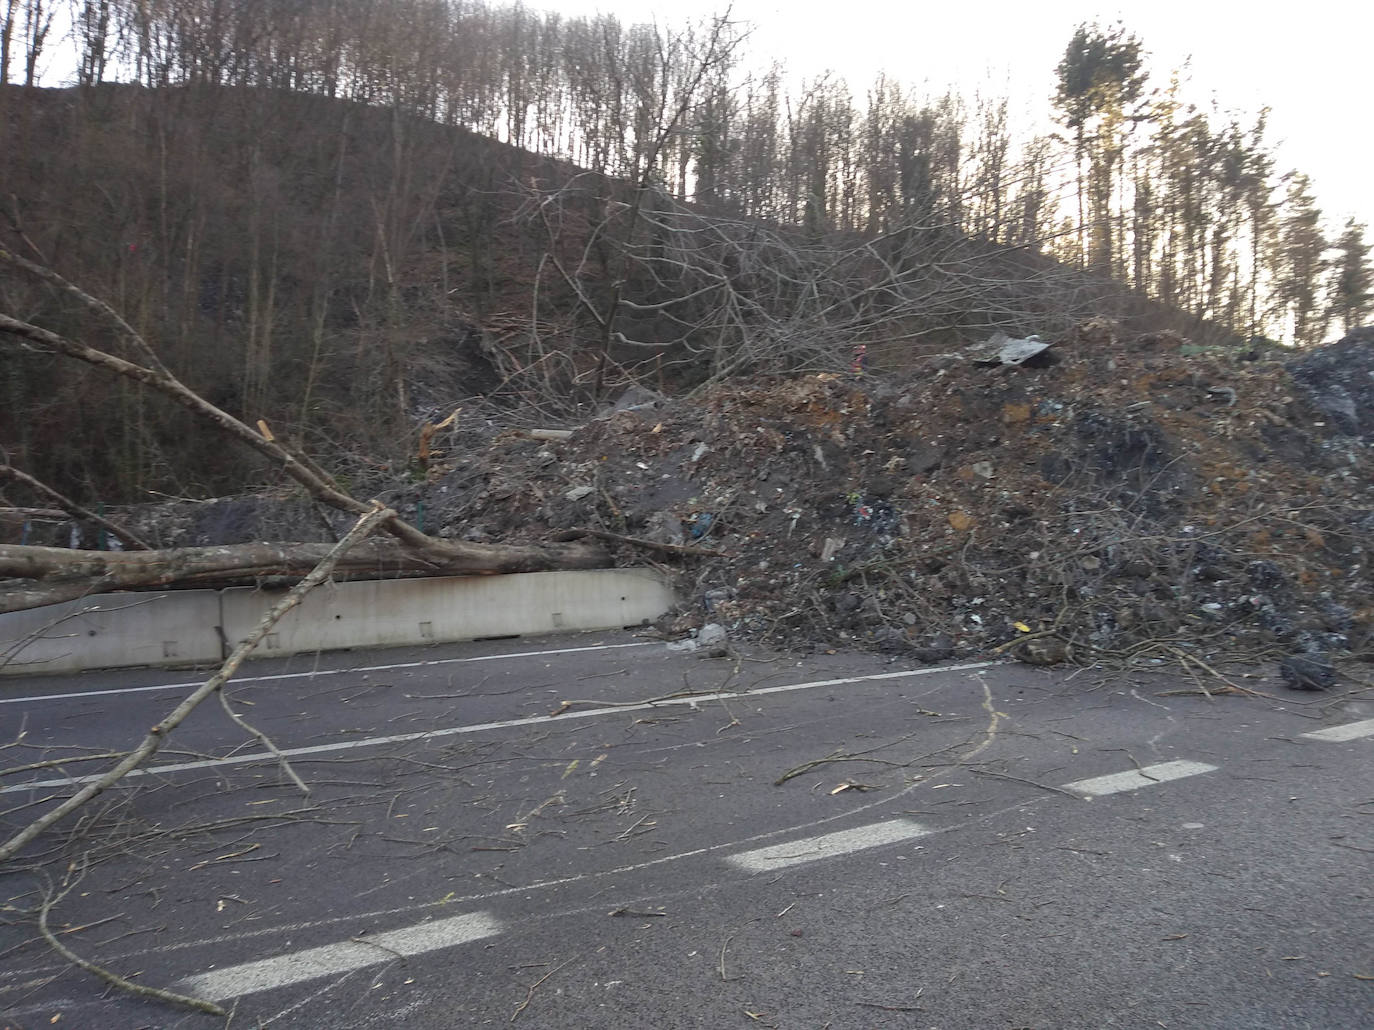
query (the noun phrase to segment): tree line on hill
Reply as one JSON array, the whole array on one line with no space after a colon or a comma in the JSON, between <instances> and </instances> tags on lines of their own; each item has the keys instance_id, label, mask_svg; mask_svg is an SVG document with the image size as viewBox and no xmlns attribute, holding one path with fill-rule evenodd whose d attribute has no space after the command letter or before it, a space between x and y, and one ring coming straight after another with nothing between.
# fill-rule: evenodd
<instances>
[{"instance_id":1,"label":"tree line on hill","mask_svg":"<svg viewBox=\"0 0 1374 1030\"><path fill-rule=\"evenodd\" d=\"M756 69L745 28L722 14L682 28L624 23L609 15L573 18L485 0L75 0L0 0L0 172L8 191L0 229L11 247L111 302L189 382L227 410L285 427L305 446L343 448L414 433L411 368L419 342L461 342L475 323L494 381L566 386L594 376L593 400L616 358L642 362L673 345L718 372L847 362L849 347L878 333L916 341L943 330L1049 329L1102 305L1106 284L1240 339L1278 335L1306 345L1370 317L1372 279L1364 226L1352 220L1333 240L1305 176L1279 172L1264 124L1185 105L1178 80L1152 87L1143 43L1119 27L1079 26L1064 49L1051 102L1062 133L1016 138L1005 98L922 95L883 75L859 94L833 74L794 84L780 65ZM0 440L38 468L65 469L90 497L171 488L171 454L195 470L172 477L186 493L212 488L224 459L212 443L200 450L131 387L100 384L34 353L0 368ZM83 315L31 280L0 277L2 307L75 332ZM38 87L45 67L71 67L75 87L56 100ZM1048 300L1020 282L1056 285ZM455 129L504 141L498 148Z\"/></svg>"},{"instance_id":2,"label":"tree line on hill","mask_svg":"<svg viewBox=\"0 0 1374 1030\"><path fill-rule=\"evenodd\" d=\"M113 77L155 87L210 85L289 90L396 108L636 182L649 169L657 183L678 196L740 215L831 229L877 232L894 224L938 221L994 241L1051 248L1057 257L1086 263L1176 306L1252 334L1281 323L1301 345L1317 342L1333 319L1339 331L1369 314L1366 228L1352 219L1335 239L1325 232L1309 181L1297 172L1278 174L1262 114L1251 123L1183 103L1177 74L1164 87L1151 86L1143 43L1121 27L1079 26L1058 65L1054 110L1066 136L1012 139L1005 98L921 97L882 74L858 97L850 84L830 74L789 86L781 64L758 73L747 52L747 31L725 15L680 29L620 22L615 16L571 17L483 0L318 0L276 5L255 0L78 0L69 39L54 39L55 0L5 0L1 80L31 83L50 49L67 44L78 81L87 86ZM659 144L665 114L682 106L686 115ZM1072 167L1070 197L1059 195L1066 161Z\"/></svg>"}]
</instances>

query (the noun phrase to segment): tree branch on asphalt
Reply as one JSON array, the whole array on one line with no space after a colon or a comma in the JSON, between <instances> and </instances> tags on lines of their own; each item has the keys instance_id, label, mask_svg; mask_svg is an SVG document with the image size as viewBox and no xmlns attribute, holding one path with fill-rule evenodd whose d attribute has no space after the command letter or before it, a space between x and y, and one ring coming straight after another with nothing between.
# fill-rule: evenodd
<instances>
[{"instance_id":1,"label":"tree branch on asphalt","mask_svg":"<svg viewBox=\"0 0 1374 1030\"><path fill-rule=\"evenodd\" d=\"M528 986L526 998L515 1008L508 1022L514 1023L528 1007L533 999L535 991L552 976L577 960L577 958L567 960L551 969L536 981Z\"/></svg>"},{"instance_id":2,"label":"tree branch on asphalt","mask_svg":"<svg viewBox=\"0 0 1374 1030\"><path fill-rule=\"evenodd\" d=\"M0 864L9 861L26 845L47 829L117 783L133 770L139 768L160 749L170 734L210 695L219 691L253 650L287 612L301 603L305 595L329 577L338 561L352 547L396 513L374 501L372 507L314 569L269 610L251 634L239 643L217 672L149 731L141 743L104 776L87 784L74 795L29 824L0 846Z\"/></svg>"},{"instance_id":3,"label":"tree branch on asphalt","mask_svg":"<svg viewBox=\"0 0 1374 1030\"><path fill-rule=\"evenodd\" d=\"M792 779L822 765L850 762L863 762L899 768L907 768L927 759L951 750L960 745L953 745L903 762L899 762L871 757L874 753L911 739L919 734L913 733L863 751L852 753L837 750L825 757L803 763L786 771L774 782L774 786L780 786ZM968 765L970 761L988 747L996 737L1002 716L993 706L991 693L985 682L979 677L985 697L982 707L988 713L989 721L980 741L945 767L951 770Z\"/></svg>"},{"instance_id":4,"label":"tree branch on asphalt","mask_svg":"<svg viewBox=\"0 0 1374 1030\"><path fill-rule=\"evenodd\" d=\"M312 791L297 774L286 757L268 736L245 720L231 708L228 697L222 689L217 692L222 709L232 722L253 738L276 759L282 771L307 798L311 796Z\"/></svg>"},{"instance_id":5,"label":"tree branch on asphalt","mask_svg":"<svg viewBox=\"0 0 1374 1030\"><path fill-rule=\"evenodd\" d=\"M226 1017L230 1014L217 1004L161 988L136 983L83 958L64 945L52 932L48 926L48 918L51 908L76 886L74 882L55 896L49 895L44 897L38 913L38 926L40 933L48 945L70 963L120 989L136 995L193 1009L220 1017Z\"/></svg>"}]
</instances>

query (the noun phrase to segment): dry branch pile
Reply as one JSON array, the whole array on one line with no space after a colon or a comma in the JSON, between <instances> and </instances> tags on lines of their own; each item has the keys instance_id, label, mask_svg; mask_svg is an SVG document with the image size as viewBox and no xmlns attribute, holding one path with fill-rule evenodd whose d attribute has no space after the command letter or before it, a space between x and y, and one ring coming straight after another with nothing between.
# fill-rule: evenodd
<instances>
[{"instance_id":1,"label":"dry branch pile","mask_svg":"<svg viewBox=\"0 0 1374 1030\"><path fill-rule=\"evenodd\" d=\"M529 433L470 403L441 430L423 434L431 463L422 481L367 484L390 506L437 537L480 544L543 545L592 533L623 564L659 561L675 571L684 601L661 628L674 636L715 621L737 636L795 648L870 647L929 661L1001 648L1030 661L1206 662L1332 652L1366 653L1373 609L1366 558L1374 529L1374 499L1361 387L1374 363L1374 345L1358 337L1293 365L1197 353L1172 334L1120 339L1113 324L1087 323L1027 365L996 365L957 353L925 359L909 373L793 377L719 384L681 401L641 393L571 432ZM329 521L297 495L188 503L121 513L125 524L159 547L245 542L270 536L319 540Z\"/></svg>"},{"instance_id":2,"label":"dry branch pile","mask_svg":"<svg viewBox=\"0 0 1374 1030\"><path fill-rule=\"evenodd\" d=\"M1374 529L1369 448L1359 425L1332 416L1374 363L1371 343L1344 344L1345 389L1315 354L1290 373L1281 363L1191 353L1174 334L1120 340L1115 326L1098 321L1059 341L1035 366L978 364L960 353L932 358L909 374L799 377L713 387L691 401L660 401L593 420L562 443L496 433L477 417L460 417L444 441L451 459L433 469L428 484L386 494L387 502L478 539L527 540L581 526L729 553L678 564L685 603L673 630L716 620L738 633L797 647L875 646L932 660L1009 644L1030 660L1268 656L1298 652L1364 650L1374 607L1365 557Z\"/></svg>"}]
</instances>

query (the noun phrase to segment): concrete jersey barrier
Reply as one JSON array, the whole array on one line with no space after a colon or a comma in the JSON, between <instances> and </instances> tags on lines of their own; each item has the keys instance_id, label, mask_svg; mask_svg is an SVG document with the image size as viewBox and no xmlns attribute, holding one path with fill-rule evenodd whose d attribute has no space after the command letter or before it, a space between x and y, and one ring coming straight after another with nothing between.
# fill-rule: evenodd
<instances>
[{"instance_id":1,"label":"concrete jersey barrier","mask_svg":"<svg viewBox=\"0 0 1374 1030\"><path fill-rule=\"evenodd\" d=\"M253 658L359 647L383 647L639 625L666 612L675 601L664 576L650 569L611 569L484 576L329 583L307 594L302 604L284 617L254 652ZM105 594L78 601L0 615L0 675L68 673L100 668L215 664L254 629L282 591L232 587L221 591L206 590Z\"/></svg>"}]
</instances>

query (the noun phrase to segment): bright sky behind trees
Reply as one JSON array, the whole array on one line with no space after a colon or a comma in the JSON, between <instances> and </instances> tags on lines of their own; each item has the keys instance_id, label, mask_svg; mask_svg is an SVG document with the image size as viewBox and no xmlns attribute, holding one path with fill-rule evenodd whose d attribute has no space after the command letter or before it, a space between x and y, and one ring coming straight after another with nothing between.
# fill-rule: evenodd
<instances>
[{"instance_id":1,"label":"bright sky behind trees","mask_svg":"<svg viewBox=\"0 0 1374 1030\"><path fill-rule=\"evenodd\" d=\"M1082 22L1121 23L1147 47L1151 86L1167 86L1171 71L1188 65L1186 98L1199 106L1241 111L1247 125L1263 106L1271 108L1269 139L1278 141L1279 174L1294 168L1307 173L1333 236L1349 215L1374 225L1374 135L1368 106L1374 97L1368 50L1374 38L1374 3L1310 0L1298 5L1241 4L1224 0L1160 0L1126 5L1065 0L912 3L881 0L735 0L733 16L757 27L746 48L757 62L783 61L792 75L811 77L829 69L843 76L858 99L880 71L905 84L927 85L930 93L943 93L948 86L968 95L977 90L1010 97L1017 124L1026 129L1044 129L1050 117L1055 68L1076 26ZM671 26L726 10L727 3L697 4L656 0L528 0L530 6L574 15L605 11L626 22L658 20Z\"/></svg>"}]
</instances>

